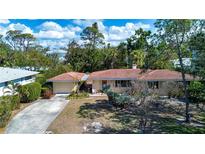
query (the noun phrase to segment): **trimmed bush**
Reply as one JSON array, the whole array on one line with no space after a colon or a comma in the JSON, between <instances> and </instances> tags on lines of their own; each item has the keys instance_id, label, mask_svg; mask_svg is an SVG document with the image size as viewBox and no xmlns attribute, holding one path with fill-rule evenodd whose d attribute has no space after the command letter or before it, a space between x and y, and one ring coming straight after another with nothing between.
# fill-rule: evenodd
<instances>
[{"instance_id":1,"label":"trimmed bush","mask_svg":"<svg viewBox=\"0 0 205 154\"><path fill-rule=\"evenodd\" d=\"M71 93L68 97L68 99L77 99L88 98L89 96L90 95L86 92L82 92L80 93Z\"/></svg>"},{"instance_id":2,"label":"trimmed bush","mask_svg":"<svg viewBox=\"0 0 205 154\"><path fill-rule=\"evenodd\" d=\"M41 93L41 84L37 82L33 82L35 83L31 83L26 85L21 86L20 89L21 102L26 103L37 100L40 97Z\"/></svg>"}]
</instances>

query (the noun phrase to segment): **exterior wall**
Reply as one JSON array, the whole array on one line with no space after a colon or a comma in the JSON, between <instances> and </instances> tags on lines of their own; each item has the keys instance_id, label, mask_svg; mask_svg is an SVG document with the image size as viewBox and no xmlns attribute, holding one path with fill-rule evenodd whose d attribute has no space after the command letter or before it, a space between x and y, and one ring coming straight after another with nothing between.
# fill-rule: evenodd
<instances>
[{"instance_id":1,"label":"exterior wall","mask_svg":"<svg viewBox=\"0 0 205 154\"><path fill-rule=\"evenodd\" d=\"M37 77L34 76L30 76L30 79L24 78L26 77L18 79L11 81L17 84L24 85L34 82L35 82L35 78ZM3 90L6 86L5 83L0 83L0 96L3 96Z\"/></svg>"},{"instance_id":2,"label":"exterior wall","mask_svg":"<svg viewBox=\"0 0 205 154\"><path fill-rule=\"evenodd\" d=\"M129 87L115 87L115 80L107 80L107 85L109 85L112 91L116 92L120 92L118 93L125 91L129 89ZM93 80L92 85L92 93L100 92L102 89L102 80Z\"/></svg>"},{"instance_id":3,"label":"exterior wall","mask_svg":"<svg viewBox=\"0 0 205 154\"><path fill-rule=\"evenodd\" d=\"M92 93L95 93L100 91L101 89L102 91L102 80L93 80L92 83Z\"/></svg>"},{"instance_id":4,"label":"exterior wall","mask_svg":"<svg viewBox=\"0 0 205 154\"><path fill-rule=\"evenodd\" d=\"M167 81L158 81L158 89L154 89L153 91L161 96L166 96L168 95L168 91L165 86L165 85ZM120 93L130 89L129 87L115 87L115 80L107 80L107 86L108 84L113 92L117 92ZM102 91L102 80L96 80L92 81L92 92L95 93L100 91L101 89ZM148 81L141 81L145 83L146 88L148 88Z\"/></svg>"},{"instance_id":5,"label":"exterior wall","mask_svg":"<svg viewBox=\"0 0 205 154\"><path fill-rule=\"evenodd\" d=\"M75 83L73 82L53 82L53 93L57 94L57 93L61 94L59 93L70 93L74 87L75 85Z\"/></svg>"}]
</instances>

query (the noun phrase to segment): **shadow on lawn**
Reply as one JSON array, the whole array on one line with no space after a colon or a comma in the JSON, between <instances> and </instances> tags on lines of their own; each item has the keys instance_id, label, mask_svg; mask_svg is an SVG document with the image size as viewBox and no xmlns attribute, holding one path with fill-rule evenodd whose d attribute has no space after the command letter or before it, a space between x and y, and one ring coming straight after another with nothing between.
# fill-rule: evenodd
<instances>
[{"instance_id":1,"label":"shadow on lawn","mask_svg":"<svg viewBox=\"0 0 205 154\"><path fill-rule=\"evenodd\" d=\"M140 119L142 115L141 114L136 105L135 107L131 106L126 109L118 109L114 107L106 100L97 100L96 103L86 103L80 107L78 113L80 117L92 119L103 117L107 114L112 113L110 117L109 115L109 120L113 122L121 124L124 127L120 128L108 127L103 126L103 130L99 133L104 134L125 134L142 133L149 134L154 133L159 134L164 133L169 134L169 133L173 134L177 133L178 134L191 134L193 133L198 134L205 133L205 129L204 127L200 127L192 126L191 125L182 123L183 122L177 119L182 117L184 112L184 107L180 106L175 106L164 103L154 103L151 107L149 112L146 116L148 120L148 122L145 130L141 131L139 125Z\"/></svg>"},{"instance_id":2,"label":"shadow on lawn","mask_svg":"<svg viewBox=\"0 0 205 154\"><path fill-rule=\"evenodd\" d=\"M80 106L80 108L78 112L77 113L80 117L93 119L101 116L107 112L113 112L114 110L112 105L107 102L109 101L105 100L96 100L96 103L84 103L84 105Z\"/></svg>"}]
</instances>

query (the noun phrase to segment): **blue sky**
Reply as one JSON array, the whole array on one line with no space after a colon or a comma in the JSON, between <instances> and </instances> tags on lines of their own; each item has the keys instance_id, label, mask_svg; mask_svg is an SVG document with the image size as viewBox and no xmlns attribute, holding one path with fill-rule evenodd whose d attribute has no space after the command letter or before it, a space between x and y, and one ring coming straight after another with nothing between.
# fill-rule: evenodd
<instances>
[{"instance_id":1,"label":"blue sky","mask_svg":"<svg viewBox=\"0 0 205 154\"><path fill-rule=\"evenodd\" d=\"M105 38L105 42L110 43L115 46L133 34L136 29L141 28L153 31L154 29L154 25L155 20L151 19L110 19L106 20L106 19L102 20L98 19L89 20L77 19L38 19L34 20L22 19L0 19L0 34L5 35L6 31L11 30L21 30L25 33L32 33L37 39L39 44L45 47L49 47L53 50L58 50L61 48L67 46L68 42L74 39L81 43L80 34L84 28L91 25L93 23L97 21L100 32L102 32Z\"/></svg>"}]
</instances>

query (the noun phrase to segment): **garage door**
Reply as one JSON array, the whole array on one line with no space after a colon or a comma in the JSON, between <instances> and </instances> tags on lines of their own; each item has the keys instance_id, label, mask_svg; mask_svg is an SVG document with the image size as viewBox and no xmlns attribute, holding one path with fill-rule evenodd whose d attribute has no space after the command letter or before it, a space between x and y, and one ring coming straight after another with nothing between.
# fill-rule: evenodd
<instances>
[{"instance_id":1,"label":"garage door","mask_svg":"<svg viewBox=\"0 0 205 154\"><path fill-rule=\"evenodd\" d=\"M70 93L74 87L76 85L72 82L53 82L53 92L56 94L61 94Z\"/></svg>"}]
</instances>

